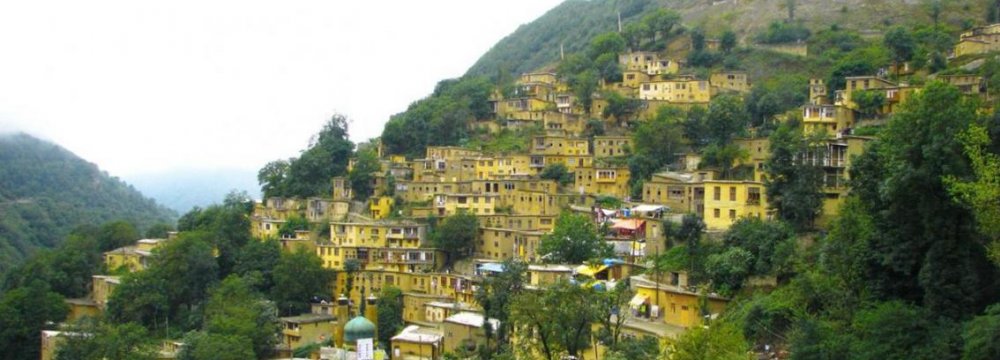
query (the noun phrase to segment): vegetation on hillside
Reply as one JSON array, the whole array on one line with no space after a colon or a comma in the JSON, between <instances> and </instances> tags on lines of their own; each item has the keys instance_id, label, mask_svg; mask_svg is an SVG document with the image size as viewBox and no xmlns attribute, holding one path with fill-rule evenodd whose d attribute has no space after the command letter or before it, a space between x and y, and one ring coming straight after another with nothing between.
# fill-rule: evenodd
<instances>
[{"instance_id":1,"label":"vegetation on hillside","mask_svg":"<svg viewBox=\"0 0 1000 360\"><path fill-rule=\"evenodd\" d=\"M144 231L157 223L172 223L176 214L145 197L129 185L111 176L59 146L22 133L10 135L0 135L0 274L40 249L53 248L60 244L75 227L83 225L96 225L115 220L125 220L137 226L139 231Z\"/></svg>"}]
</instances>

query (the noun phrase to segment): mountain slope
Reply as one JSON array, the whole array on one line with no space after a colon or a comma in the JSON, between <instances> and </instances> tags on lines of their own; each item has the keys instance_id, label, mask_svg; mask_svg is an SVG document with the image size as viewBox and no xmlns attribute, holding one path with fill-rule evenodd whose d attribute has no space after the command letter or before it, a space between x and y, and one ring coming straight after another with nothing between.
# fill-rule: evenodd
<instances>
[{"instance_id":1,"label":"mountain slope","mask_svg":"<svg viewBox=\"0 0 1000 360\"><path fill-rule=\"evenodd\" d=\"M5 270L40 248L50 248L58 245L69 231L80 225L98 225L108 221L122 219L132 222L143 230L156 222L172 222L176 214L145 197L131 186L101 171L96 165L89 163L57 145L43 141L26 134L0 135L0 271Z\"/></svg>"},{"instance_id":2,"label":"mountain slope","mask_svg":"<svg viewBox=\"0 0 1000 360\"><path fill-rule=\"evenodd\" d=\"M188 212L195 206L204 208L214 203L221 202L230 191L246 191L252 198L259 198L260 194L256 171L237 169L183 169L149 174L129 176L123 178L144 194L154 199L159 203L181 214Z\"/></svg>"},{"instance_id":3,"label":"mountain slope","mask_svg":"<svg viewBox=\"0 0 1000 360\"><path fill-rule=\"evenodd\" d=\"M654 9L665 8L677 11L681 16L683 25L688 28L703 27L709 36L717 36L725 30L732 30L746 43L755 34L763 30L772 22L786 20L789 14L786 0L567 0L531 23L523 25L495 45L470 68L466 75L495 77L502 73L516 75L537 70L558 60L561 44L566 54L584 50L594 36L617 29L617 13L621 12L622 24L638 21ZM925 0L794 0L794 18L815 31L835 25L844 28L857 30L865 34L878 34L892 26L926 24L931 22L931 11ZM968 25L983 24L986 11L984 1L970 0L941 1L940 22L957 30Z\"/></svg>"}]
</instances>

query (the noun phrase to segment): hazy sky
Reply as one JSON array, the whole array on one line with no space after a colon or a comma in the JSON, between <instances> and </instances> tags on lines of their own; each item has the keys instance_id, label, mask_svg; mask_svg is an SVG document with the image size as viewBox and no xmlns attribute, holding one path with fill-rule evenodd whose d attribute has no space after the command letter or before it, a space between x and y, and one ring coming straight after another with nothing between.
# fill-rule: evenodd
<instances>
[{"instance_id":1,"label":"hazy sky","mask_svg":"<svg viewBox=\"0 0 1000 360\"><path fill-rule=\"evenodd\" d=\"M408 104L429 94L438 80L460 76L498 40L557 5L562 0L300 1L78 1L30 1L0 2L0 131L19 129L56 142L117 176L133 175L173 169L226 168L256 169L273 159L296 156L334 111L354 119L350 131L355 142L378 136L389 115L404 111Z\"/></svg>"}]
</instances>

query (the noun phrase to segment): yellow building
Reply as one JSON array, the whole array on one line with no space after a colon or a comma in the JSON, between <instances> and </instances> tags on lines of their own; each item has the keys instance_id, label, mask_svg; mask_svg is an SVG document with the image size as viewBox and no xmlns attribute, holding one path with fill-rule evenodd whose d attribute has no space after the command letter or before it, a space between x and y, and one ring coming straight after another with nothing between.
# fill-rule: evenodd
<instances>
[{"instance_id":1,"label":"yellow building","mask_svg":"<svg viewBox=\"0 0 1000 360\"><path fill-rule=\"evenodd\" d=\"M457 302L445 302L433 301L425 304L425 314L424 321L430 323L439 324L444 322L446 318L461 312L479 312L469 304Z\"/></svg>"},{"instance_id":2,"label":"yellow building","mask_svg":"<svg viewBox=\"0 0 1000 360\"><path fill-rule=\"evenodd\" d=\"M592 167L581 167L576 170L576 175L575 188L580 194L597 195L605 195L620 198L626 198L629 194L629 180L630 172L627 166L623 165L596 165Z\"/></svg>"},{"instance_id":3,"label":"yellow building","mask_svg":"<svg viewBox=\"0 0 1000 360\"><path fill-rule=\"evenodd\" d=\"M487 215L494 214L497 201L499 195L491 194L457 193L452 193L448 194L435 194L433 205L437 212L437 216L449 216L464 212L476 215Z\"/></svg>"},{"instance_id":4,"label":"yellow building","mask_svg":"<svg viewBox=\"0 0 1000 360\"><path fill-rule=\"evenodd\" d=\"M295 349L302 346L315 343L322 344L327 342L336 337L338 330L338 322L335 316L327 314L305 314L296 316L280 318L281 326L281 345L285 346L290 349Z\"/></svg>"},{"instance_id":5,"label":"yellow building","mask_svg":"<svg viewBox=\"0 0 1000 360\"><path fill-rule=\"evenodd\" d=\"M854 158L862 154L867 143L874 139L870 137L854 136L843 136L838 138L826 140L825 149L819 153L809 153L804 156L804 161L808 161L822 166L824 170L824 182L823 191L825 195L821 214L817 221L820 226L828 225L838 215L841 206L848 195L848 186L851 163Z\"/></svg>"},{"instance_id":6,"label":"yellow building","mask_svg":"<svg viewBox=\"0 0 1000 360\"><path fill-rule=\"evenodd\" d=\"M768 207L766 193L763 183L753 181L709 180L703 182L704 192L704 210L702 217L708 230L726 230L738 219L744 217L766 218Z\"/></svg>"},{"instance_id":7,"label":"yellow building","mask_svg":"<svg viewBox=\"0 0 1000 360\"><path fill-rule=\"evenodd\" d=\"M530 264L526 273L527 284L534 287L541 287L549 285L559 281L560 280L569 280L572 276L574 267L568 265L546 264Z\"/></svg>"},{"instance_id":8,"label":"yellow building","mask_svg":"<svg viewBox=\"0 0 1000 360\"><path fill-rule=\"evenodd\" d=\"M651 77L645 71L639 70L623 70L623 80L622 85L633 89L638 89L641 83L650 81Z\"/></svg>"},{"instance_id":9,"label":"yellow building","mask_svg":"<svg viewBox=\"0 0 1000 360\"><path fill-rule=\"evenodd\" d=\"M429 202L433 200L435 194L441 193L464 192L471 192L471 181L453 182L425 181L398 181L396 187L396 195L408 202Z\"/></svg>"},{"instance_id":10,"label":"yellow building","mask_svg":"<svg viewBox=\"0 0 1000 360\"><path fill-rule=\"evenodd\" d=\"M955 87L957 87L963 94L970 95L982 95L984 86L983 83L983 77L977 75L958 74L954 75L941 75L936 78Z\"/></svg>"},{"instance_id":11,"label":"yellow building","mask_svg":"<svg viewBox=\"0 0 1000 360\"><path fill-rule=\"evenodd\" d=\"M955 45L954 54L957 57L967 55L982 54L996 51L1000 51L1000 24L993 24L976 28L961 34L959 42Z\"/></svg>"},{"instance_id":12,"label":"yellow building","mask_svg":"<svg viewBox=\"0 0 1000 360\"><path fill-rule=\"evenodd\" d=\"M531 155L589 155L589 145L586 138L577 138L560 135L543 135L541 136L535 136L532 140Z\"/></svg>"},{"instance_id":13,"label":"yellow building","mask_svg":"<svg viewBox=\"0 0 1000 360\"><path fill-rule=\"evenodd\" d=\"M391 215L392 209L395 204L393 198L388 196L383 196L379 197L374 197L369 200L369 210L371 217L376 220L383 219Z\"/></svg>"},{"instance_id":14,"label":"yellow building","mask_svg":"<svg viewBox=\"0 0 1000 360\"><path fill-rule=\"evenodd\" d=\"M679 70L679 64L675 61L660 57L656 52L633 52L619 55L619 62L625 71L640 71L650 76L676 74Z\"/></svg>"},{"instance_id":15,"label":"yellow building","mask_svg":"<svg viewBox=\"0 0 1000 360\"><path fill-rule=\"evenodd\" d=\"M486 338L484 326L487 324L493 329L499 329L499 320L493 319L486 320L482 314L467 312L460 312L445 319L441 326L444 333L444 340L443 347L444 351L453 353L461 349L470 350L474 350L480 345L485 344Z\"/></svg>"},{"instance_id":16,"label":"yellow building","mask_svg":"<svg viewBox=\"0 0 1000 360\"><path fill-rule=\"evenodd\" d=\"M809 81L809 103L813 105L823 105L829 103L827 88L824 80L819 78L811 78Z\"/></svg>"},{"instance_id":17,"label":"yellow building","mask_svg":"<svg viewBox=\"0 0 1000 360\"><path fill-rule=\"evenodd\" d=\"M806 105L802 107L802 127L804 135L809 135L821 132L824 132L830 136L838 134L854 126L854 112L850 109L844 106L838 105Z\"/></svg>"},{"instance_id":18,"label":"yellow building","mask_svg":"<svg viewBox=\"0 0 1000 360\"><path fill-rule=\"evenodd\" d=\"M546 232L553 231L555 220L558 215L545 215L533 214L529 215L523 214L510 214L500 213L487 216L479 216L478 218L482 227L493 228L504 228L518 230L532 230Z\"/></svg>"},{"instance_id":19,"label":"yellow building","mask_svg":"<svg viewBox=\"0 0 1000 360\"><path fill-rule=\"evenodd\" d=\"M392 359L418 360L437 360L442 356L443 336L441 330L413 325L404 328L399 334L391 338L391 345L392 349L391 356Z\"/></svg>"},{"instance_id":20,"label":"yellow building","mask_svg":"<svg viewBox=\"0 0 1000 360\"><path fill-rule=\"evenodd\" d=\"M427 225L407 220L383 220L371 222L330 222L331 244L341 246L386 247L418 248L426 244Z\"/></svg>"},{"instance_id":21,"label":"yellow building","mask_svg":"<svg viewBox=\"0 0 1000 360\"><path fill-rule=\"evenodd\" d=\"M618 136L607 135L603 136L595 136L593 140L594 157L604 157L623 156L627 155L631 147L631 137L627 136Z\"/></svg>"},{"instance_id":22,"label":"yellow building","mask_svg":"<svg viewBox=\"0 0 1000 360\"><path fill-rule=\"evenodd\" d=\"M721 72L713 73L710 76L710 85L717 91L734 91L744 93L750 92L751 86L748 75L744 72L740 71L725 71Z\"/></svg>"},{"instance_id":23,"label":"yellow building","mask_svg":"<svg viewBox=\"0 0 1000 360\"><path fill-rule=\"evenodd\" d=\"M663 172L655 174L643 184L643 202L668 206L671 212L678 213L701 213L701 207L703 199L703 188L701 183L706 180L714 179L714 172L708 171L696 172L698 173L678 172Z\"/></svg>"},{"instance_id":24,"label":"yellow building","mask_svg":"<svg viewBox=\"0 0 1000 360\"><path fill-rule=\"evenodd\" d=\"M889 114L894 112L896 106L904 102L912 94L919 89L903 84L896 84L884 79L874 76L845 77L845 89L835 91L835 105L841 105L853 110L857 110L858 106L852 99L853 93L859 91L883 91L886 100L885 105L878 111L883 114Z\"/></svg>"},{"instance_id":25,"label":"yellow building","mask_svg":"<svg viewBox=\"0 0 1000 360\"><path fill-rule=\"evenodd\" d=\"M681 281L680 274L672 274L666 283L658 283L649 279L645 275L631 277L631 284L636 293L629 303L635 317L653 320L670 325L686 328L703 325L704 315L721 313L728 303L728 299L712 294L700 294L689 290L685 280ZM704 295L708 301L708 309L702 309L700 299Z\"/></svg>"},{"instance_id":26,"label":"yellow building","mask_svg":"<svg viewBox=\"0 0 1000 360\"><path fill-rule=\"evenodd\" d=\"M148 258L152 255L152 251L161 244L167 240L163 239L141 239L134 245L123 247L106 252L103 255L105 265L108 270L124 269L130 272L139 271L145 269L148 265Z\"/></svg>"},{"instance_id":27,"label":"yellow building","mask_svg":"<svg viewBox=\"0 0 1000 360\"><path fill-rule=\"evenodd\" d=\"M476 247L476 254L477 258L496 260L501 261L510 258L518 258L522 260L531 262L537 260L537 251L544 233L542 232L526 230L518 230L503 228L492 228L480 227L479 232L478 243Z\"/></svg>"},{"instance_id":28,"label":"yellow building","mask_svg":"<svg viewBox=\"0 0 1000 360\"><path fill-rule=\"evenodd\" d=\"M639 91L639 98L643 100L656 100L665 101L669 103L689 103L707 104L711 98L711 89L708 81L695 79L690 77L682 77L677 79L667 80L658 80L641 83Z\"/></svg>"}]
</instances>

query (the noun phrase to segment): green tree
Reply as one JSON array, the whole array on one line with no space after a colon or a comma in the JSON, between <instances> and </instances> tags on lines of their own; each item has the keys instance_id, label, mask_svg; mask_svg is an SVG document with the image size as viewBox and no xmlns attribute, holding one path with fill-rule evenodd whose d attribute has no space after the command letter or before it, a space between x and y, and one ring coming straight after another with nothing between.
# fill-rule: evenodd
<instances>
[{"instance_id":1,"label":"green tree","mask_svg":"<svg viewBox=\"0 0 1000 360\"><path fill-rule=\"evenodd\" d=\"M656 39L656 34L661 34L665 42L668 40L673 30L676 26L680 25L681 17L676 11L665 9L659 9L645 16L642 21L651 31L653 43Z\"/></svg>"},{"instance_id":2,"label":"green tree","mask_svg":"<svg viewBox=\"0 0 1000 360\"><path fill-rule=\"evenodd\" d=\"M896 65L897 71L897 76L902 63L909 61L914 57L916 50L917 44L910 31L902 27L898 26L889 30L884 37L884 45L890 52L892 60Z\"/></svg>"},{"instance_id":3,"label":"green tree","mask_svg":"<svg viewBox=\"0 0 1000 360\"><path fill-rule=\"evenodd\" d=\"M723 294L730 294L734 293L740 289L746 279L752 274L753 266L753 254L746 250L738 247L733 247L719 253L709 255L706 260L707 274L711 280L713 287Z\"/></svg>"},{"instance_id":4,"label":"green tree","mask_svg":"<svg viewBox=\"0 0 1000 360\"><path fill-rule=\"evenodd\" d=\"M612 256L612 250L608 244L603 241L593 223L586 215L573 214L565 211L559 217L552 232L543 236L539 249L539 253L546 262L578 264L588 260Z\"/></svg>"},{"instance_id":5,"label":"green tree","mask_svg":"<svg viewBox=\"0 0 1000 360\"><path fill-rule=\"evenodd\" d=\"M145 234L145 238L156 239L166 239L169 235L168 233L175 230L174 226L166 223L156 223L158 224L153 224L150 228L146 230Z\"/></svg>"},{"instance_id":6,"label":"green tree","mask_svg":"<svg viewBox=\"0 0 1000 360\"><path fill-rule=\"evenodd\" d=\"M101 251L107 251L134 244L141 236L138 230L134 225L126 221L115 221L106 224L101 227L98 234L98 240Z\"/></svg>"},{"instance_id":7,"label":"green tree","mask_svg":"<svg viewBox=\"0 0 1000 360\"><path fill-rule=\"evenodd\" d=\"M277 340L276 335L280 329L274 305L252 290L250 286L244 280L237 276L229 276L213 289L204 309L205 322L203 330L208 333L229 336L237 336L251 340L253 351L258 359L265 359L272 353Z\"/></svg>"},{"instance_id":8,"label":"green tree","mask_svg":"<svg viewBox=\"0 0 1000 360\"><path fill-rule=\"evenodd\" d=\"M732 139L743 134L749 121L743 101L740 97L733 95L725 94L713 98L709 105L706 120L706 126L708 131L710 144L723 145L730 143Z\"/></svg>"},{"instance_id":9,"label":"green tree","mask_svg":"<svg viewBox=\"0 0 1000 360\"><path fill-rule=\"evenodd\" d=\"M382 291L376 302L378 317L378 339L386 349L391 342L391 338L404 328L403 318L403 296L402 291L398 288L390 285L382 289Z\"/></svg>"},{"instance_id":10,"label":"green tree","mask_svg":"<svg viewBox=\"0 0 1000 360\"><path fill-rule=\"evenodd\" d=\"M1000 264L1000 207L996 207L996 199L1000 198L1000 156L989 151L990 137L985 127L973 124L969 129L961 134L959 138L964 148L964 152L970 161L974 176L973 180L963 181L955 176L947 176L944 181L950 192L955 199L970 207L976 219L980 232L989 239L988 248L991 260L996 264Z\"/></svg>"},{"instance_id":11,"label":"green tree","mask_svg":"<svg viewBox=\"0 0 1000 360\"><path fill-rule=\"evenodd\" d=\"M636 293L630 289L627 281L618 281L613 288L595 294L595 309L597 318L601 326L598 336L605 345L612 349L619 348L625 323L629 318L628 313L629 302Z\"/></svg>"},{"instance_id":12,"label":"green tree","mask_svg":"<svg viewBox=\"0 0 1000 360\"><path fill-rule=\"evenodd\" d=\"M597 36L591 41L590 45L589 54L591 59L596 59L605 54L613 54L617 62L617 55L625 51L626 45L625 39L618 32L609 32Z\"/></svg>"},{"instance_id":13,"label":"green tree","mask_svg":"<svg viewBox=\"0 0 1000 360\"><path fill-rule=\"evenodd\" d=\"M596 295L592 288L584 288L566 281L560 281L550 285L541 291L527 291L515 298L511 308L511 317L518 326L527 329L524 333L529 335L524 342L525 346L541 354L548 360L558 359L559 354L565 353L571 356L579 356L590 346L591 324L597 320L594 299Z\"/></svg>"},{"instance_id":14,"label":"green tree","mask_svg":"<svg viewBox=\"0 0 1000 360\"><path fill-rule=\"evenodd\" d=\"M316 253L304 248L299 248L292 252L283 252L273 271L274 285L272 289L270 298L274 301L280 313L286 316L300 314L308 311L310 301L315 297L324 297L329 296L331 283L334 279L335 273L331 270L324 268L322 261Z\"/></svg>"},{"instance_id":15,"label":"green tree","mask_svg":"<svg viewBox=\"0 0 1000 360\"><path fill-rule=\"evenodd\" d=\"M858 106L858 110L864 117L869 118L873 117L878 114L886 103L885 95L883 91L873 90L865 90L861 91L856 91L851 93L851 100Z\"/></svg>"},{"instance_id":16,"label":"green tree","mask_svg":"<svg viewBox=\"0 0 1000 360\"><path fill-rule=\"evenodd\" d=\"M63 360L126 359L145 360L152 360L157 359L158 351L158 345L149 335L145 327L137 323L114 324L91 321L84 321L83 323L73 325L56 350L56 360ZM76 336L72 334L88 334L86 335Z\"/></svg>"},{"instance_id":17,"label":"green tree","mask_svg":"<svg viewBox=\"0 0 1000 360\"><path fill-rule=\"evenodd\" d=\"M271 161L259 170L257 175L258 183L261 187L261 192L265 198L286 196L286 190L289 173L290 164L296 160L293 158L288 160L279 160Z\"/></svg>"},{"instance_id":18,"label":"green tree","mask_svg":"<svg viewBox=\"0 0 1000 360\"><path fill-rule=\"evenodd\" d=\"M656 172L674 160L676 155L684 146L683 135L684 131L681 121L683 113L680 109L665 106L658 109L655 117L647 121L639 123L632 134L632 151L628 161L631 175L630 180L633 186L642 181L647 180ZM641 193L641 185L637 187Z\"/></svg>"},{"instance_id":19,"label":"green tree","mask_svg":"<svg viewBox=\"0 0 1000 360\"><path fill-rule=\"evenodd\" d=\"M936 321L926 309L895 301L878 304L871 308L859 311L852 323L851 329L855 338L850 347L852 357L859 359L879 359L950 358L960 350L952 349L949 338L958 335L949 333L950 325L944 322Z\"/></svg>"},{"instance_id":20,"label":"green tree","mask_svg":"<svg viewBox=\"0 0 1000 360\"><path fill-rule=\"evenodd\" d=\"M234 335L213 334L200 331L195 331L187 334L183 339L185 345L177 355L177 360L242 360L255 358L252 340L244 336Z\"/></svg>"},{"instance_id":21,"label":"green tree","mask_svg":"<svg viewBox=\"0 0 1000 360\"><path fill-rule=\"evenodd\" d=\"M574 181L573 173L570 173L564 163L552 163L545 166L539 176L542 179L557 181L560 186L566 186Z\"/></svg>"},{"instance_id":22,"label":"green tree","mask_svg":"<svg viewBox=\"0 0 1000 360\"><path fill-rule=\"evenodd\" d=\"M809 145L809 139L804 138L799 128L795 128L783 123L769 138L771 155L765 163L765 168L768 173L765 184L770 205L777 210L779 218L791 224L798 230L811 229L822 208L824 196L822 190L825 175L822 164L804 160L811 158L825 158L823 147Z\"/></svg>"},{"instance_id":23,"label":"green tree","mask_svg":"<svg viewBox=\"0 0 1000 360\"><path fill-rule=\"evenodd\" d=\"M960 318L976 313L992 302L988 295L994 291L993 279L996 270L988 261L976 230L972 213L952 200L943 179L950 176L961 178L971 175L971 168L958 137L976 117L976 106L973 100L964 97L955 88L939 82L931 82L891 118L880 139L855 161L851 171L852 188L873 218L879 235L872 238L872 251L882 255L872 272L868 273L869 283L879 298L903 300L922 304L936 314L952 318Z\"/></svg>"},{"instance_id":24,"label":"green tree","mask_svg":"<svg viewBox=\"0 0 1000 360\"><path fill-rule=\"evenodd\" d=\"M994 304L988 308L984 314L976 317L967 323L962 336L964 345L962 360L983 360L1000 358L1000 305Z\"/></svg>"},{"instance_id":25,"label":"green tree","mask_svg":"<svg viewBox=\"0 0 1000 360\"><path fill-rule=\"evenodd\" d=\"M730 30L726 30L722 35L720 41L720 48L724 53L729 54L732 50L736 48L737 44L737 38L735 33Z\"/></svg>"},{"instance_id":26,"label":"green tree","mask_svg":"<svg viewBox=\"0 0 1000 360\"><path fill-rule=\"evenodd\" d=\"M616 122L623 123L633 120L635 115L641 108L643 104L641 100L623 96L616 92L612 91L604 92L604 96L608 104L603 110L602 116L605 118L614 118Z\"/></svg>"},{"instance_id":27,"label":"green tree","mask_svg":"<svg viewBox=\"0 0 1000 360\"><path fill-rule=\"evenodd\" d=\"M293 214L287 218L285 222L280 225L278 229L279 236L283 238L291 238L295 236L296 231L309 230L310 226L308 220L303 217Z\"/></svg>"},{"instance_id":28,"label":"green tree","mask_svg":"<svg viewBox=\"0 0 1000 360\"><path fill-rule=\"evenodd\" d=\"M373 182L375 174L382 169L376 154L372 151L361 151L356 154L357 160L348 175L354 197L358 200L365 200L374 194Z\"/></svg>"},{"instance_id":29,"label":"green tree","mask_svg":"<svg viewBox=\"0 0 1000 360\"><path fill-rule=\"evenodd\" d=\"M242 277L249 282L251 286L261 293L269 293L274 284L273 276L273 272L281 256L281 245L276 239L264 239L251 241L244 245L240 250L237 256L234 268L233 273Z\"/></svg>"},{"instance_id":30,"label":"green tree","mask_svg":"<svg viewBox=\"0 0 1000 360\"><path fill-rule=\"evenodd\" d=\"M702 219L697 215L693 213L688 213L683 216L680 226L668 220L663 221L663 232L666 238L668 248L672 247L678 242L682 242L686 251L686 257L688 261L685 265L689 272L689 278L692 283L696 283L702 279L705 273L703 261L705 255L705 249L701 242L706 226Z\"/></svg>"},{"instance_id":31,"label":"green tree","mask_svg":"<svg viewBox=\"0 0 1000 360\"><path fill-rule=\"evenodd\" d=\"M626 24L623 29L622 36L625 40L630 50L637 51L641 49L642 40L649 32L648 25L640 21L641 22L634 22Z\"/></svg>"},{"instance_id":32,"label":"green tree","mask_svg":"<svg viewBox=\"0 0 1000 360\"><path fill-rule=\"evenodd\" d=\"M475 215L463 212L445 218L434 230L431 236L432 243L437 248L447 253L447 257L446 266L450 266L457 261L471 256L475 248L475 243L478 232L478 220Z\"/></svg>"},{"instance_id":33,"label":"green tree","mask_svg":"<svg viewBox=\"0 0 1000 360\"><path fill-rule=\"evenodd\" d=\"M499 320L500 329L490 329L485 332L489 336L495 335L497 349L510 344L510 336L513 330L513 326L510 320L511 308L514 299L524 291L524 285L526 281L527 264L519 260L511 258L503 261L503 271L485 278L474 294L476 302L484 309L484 313L487 318Z\"/></svg>"},{"instance_id":34,"label":"green tree","mask_svg":"<svg viewBox=\"0 0 1000 360\"><path fill-rule=\"evenodd\" d=\"M25 286L3 293L0 299L0 349L4 349L3 359L36 359L40 357L39 349L41 348L40 333L49 323L60 322L65 318L68 312L68 308L62 296L49 290L48 285L41 281L34 281Z\"/></svg>"},{"instance_id":35,"label":"green tree","mask_svg":"<svg viewBox=\"0 0 1000 360\"><path fill-rule=\"evenodd\" d=\"M348 138L348 127L349 121L344 115L336 114L324 125L321 131L312 138L309 145L298 158L290 162L285 176L283 196L304 198L314 196L319 196L329 191L329 180L334 177L345 175L348 161L353 151L354 145Z\"/></svg>"},{"instance_id":36,"label":"green tree","mask_svg":"<svg viewBox=\"0 0 1000 360\"><path fill-rule=\"evenodd\" d=\"M749 346L737 326L728 322L715 321L706 328L697 326L691 328L678 338L668 353L671 360L705 360L709 359L726 360L748 360L752 358Z\"/></svg>"}]
</instances>

